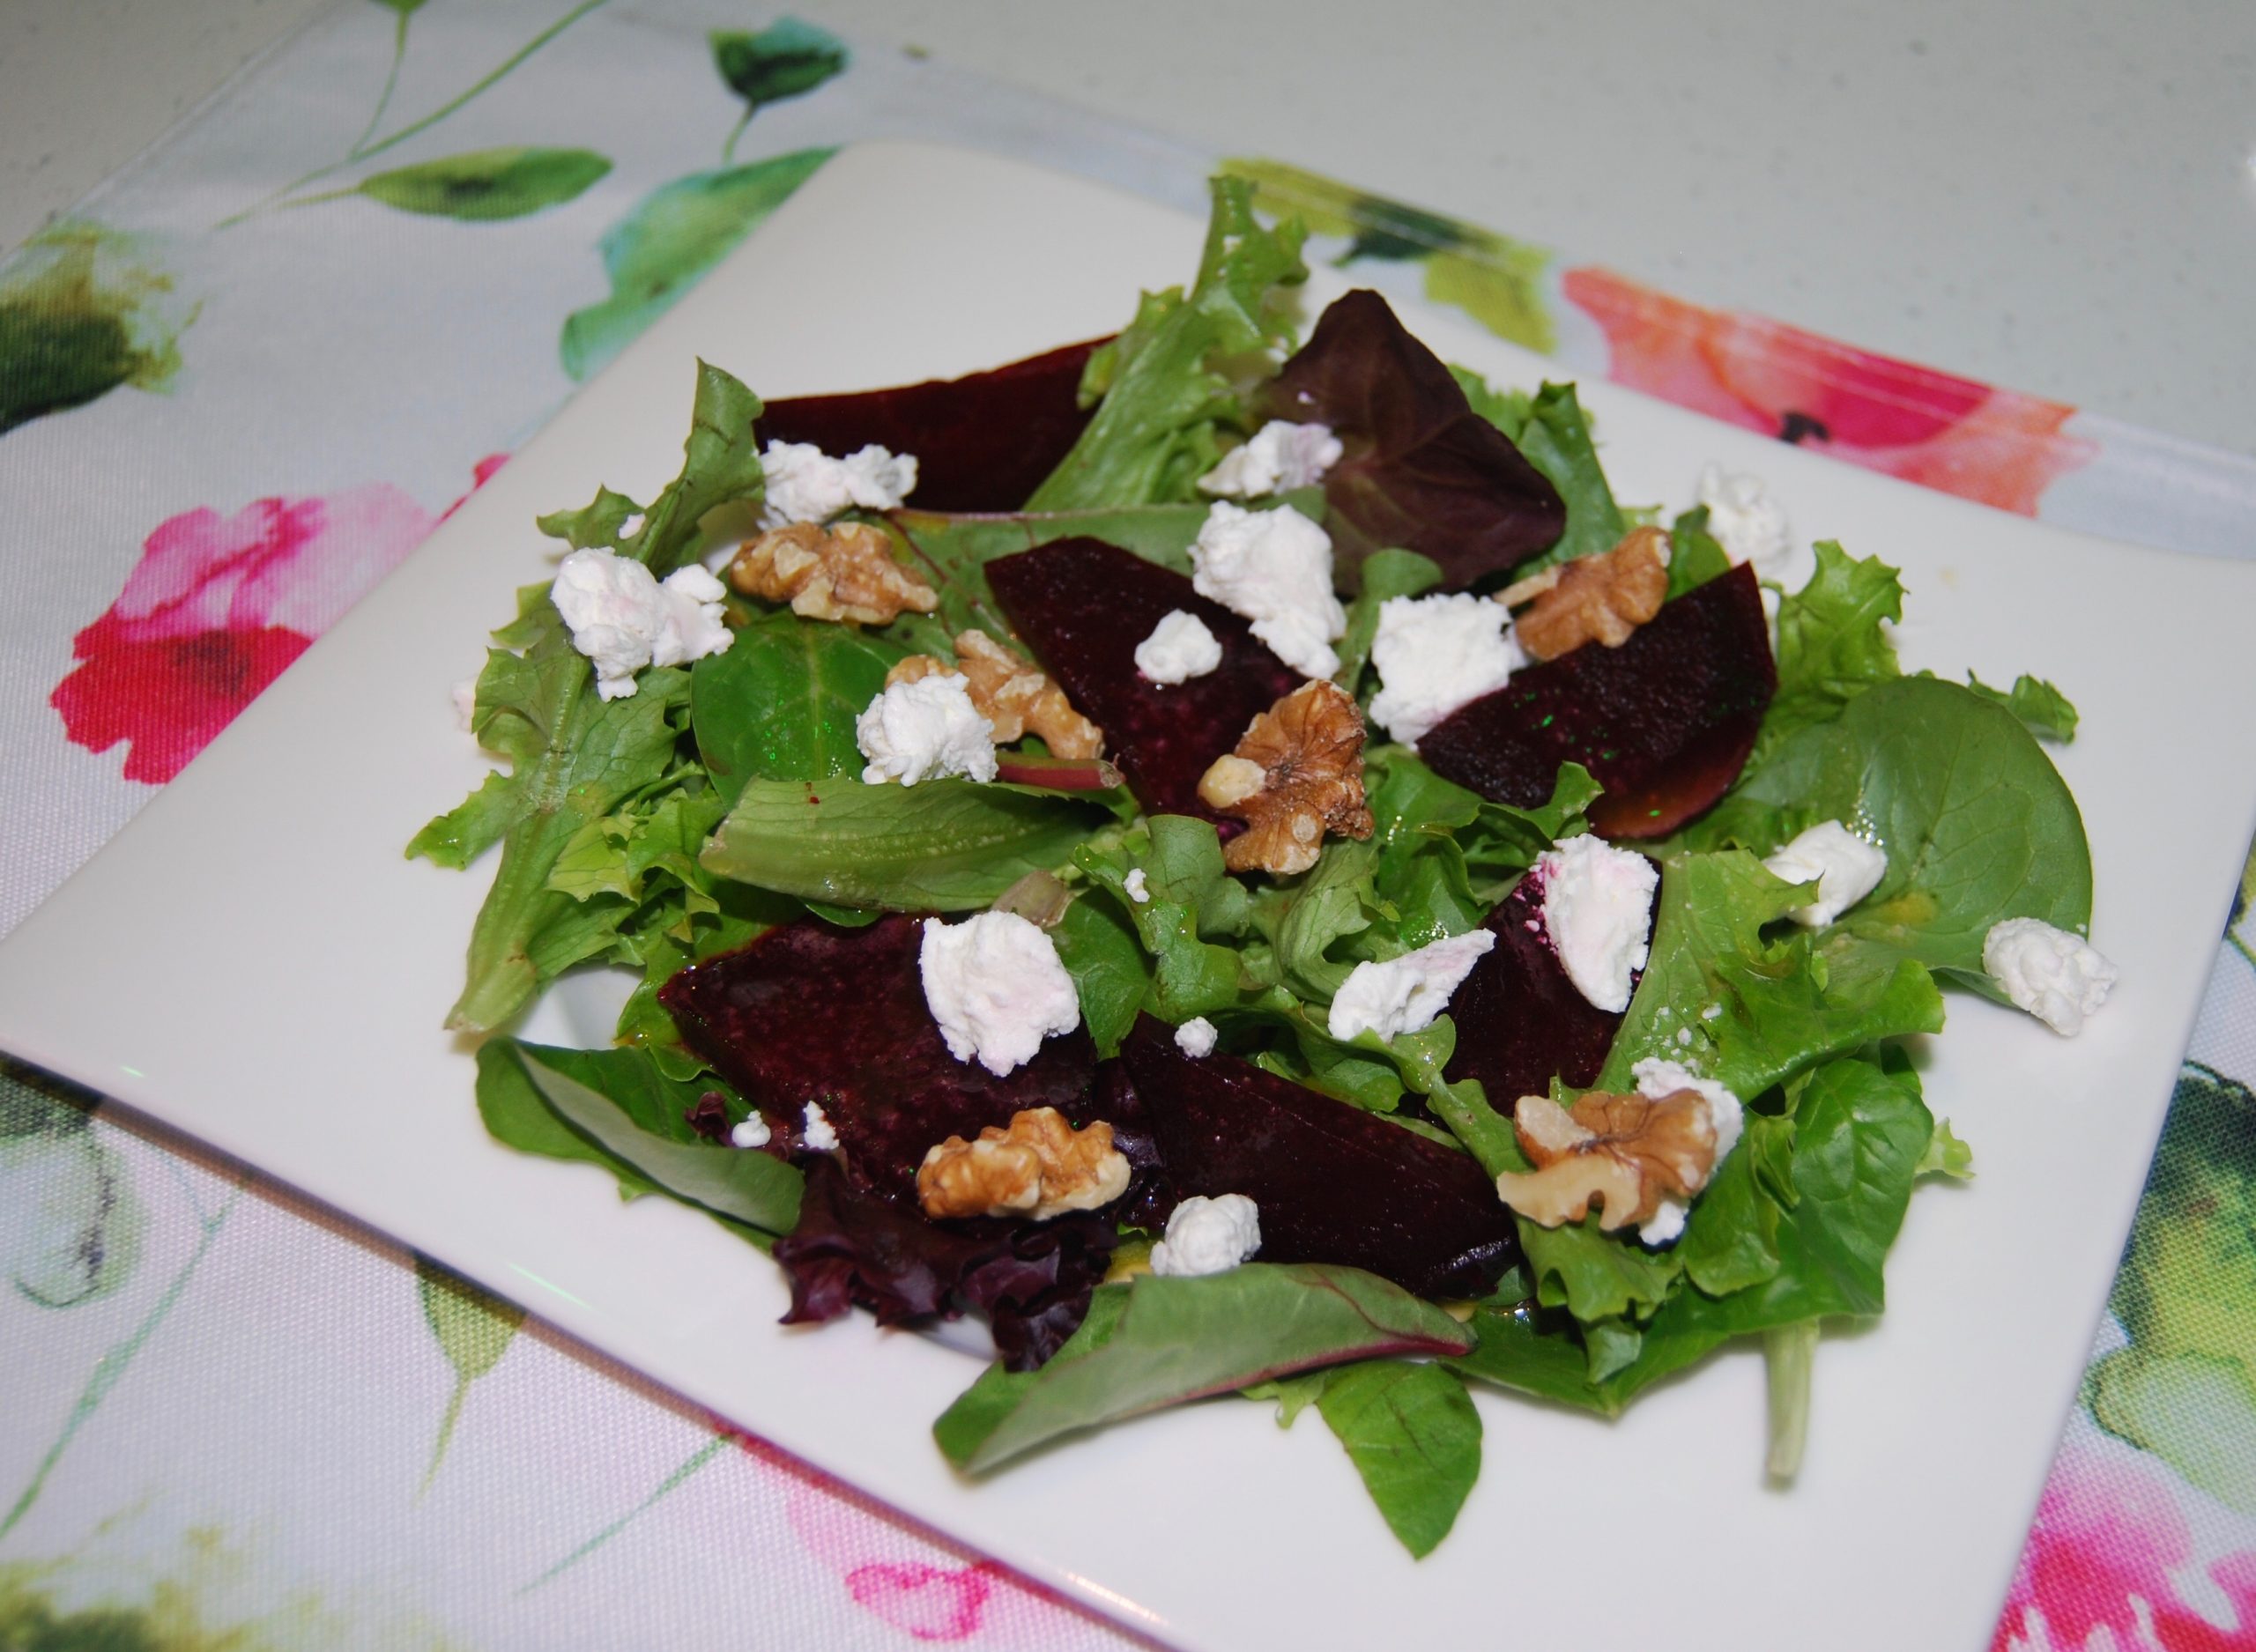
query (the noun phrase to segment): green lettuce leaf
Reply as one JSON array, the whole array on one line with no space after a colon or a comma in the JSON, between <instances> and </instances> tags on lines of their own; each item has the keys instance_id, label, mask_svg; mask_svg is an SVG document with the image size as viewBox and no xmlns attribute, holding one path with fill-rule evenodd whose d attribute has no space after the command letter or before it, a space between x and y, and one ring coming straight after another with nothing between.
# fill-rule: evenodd
<instances>
[{"instance_id":1,"label":"green lettuce leaf","mask_svg":"<svg viewBox=\"0 0 2256 1652\"><path fill-rule=\"evenodd\" d=\"M723 801L732 801L748 779L817 781L859 774L865 763L856 737L857 718L883 690L887 672L907 651L884 638L843 625L807 623L787 611L761 616L738 630L729 650L697 662L691 674L691 724L705 768Z\"/></svg>"},{"instance_id":2,"label":"green lettuce leaf","mask_svg":"<svg viewBox=\"0 0 2256 1652\"><path fill-rule=\"evenodd\" d=\"M1514 569L1517 578L1566 560L1613 549L1629 527L1614 497L1599 458L1588 417L1580 407L1575 385L1546 382L1528 404L1526 417L1516 430L1499 426L1521 453L1555 486L1567 507L1567 525L1557 543Z\"/></svg>"},{"instance_id":3,"label":"green lettuce leaf","mask_svg":"<svg viewBox=\"0 0 2256 1652\"><path fill-rule=\"evenodd\" d=\"M1728 552L1708 530L1709 510L1703 506L1679 515L1672 524L1666 598L1672 600L1727 572L1732 565Z\"/></svg>"},{"instance_id":4,"label":"green lettuce leaf","mask_svg":"<svg viewBox=\"0 0 2256 1652\"><path fill-rule=\"evenodd\" d=\"M1187 295L1177 289L1144 296L1132 322L1092 359L1084 389L1101 389L1102 399L1081 439L1027 502L1031 511L1056 511L1197 500L1196 481L1220 459L1223 430L1244 433L1247 423L1237 374L1256 367L1266 375L1266 352L1290 346L1290 325L1271 304L1273 289L1306 279L1299 251L1305 233L1296 220L1266 230L1252 213L1252 186L1244 180L1218 176L1212 183L1213 211L1198 276Z\"/></svg>"},{"instance_id":5,"label":"green lettuce leaf","mask_svg":"<svg viewBox=\"0 0 2256 1652\"><path fill-rule=\"evenodd\" d=\"M1320 1414L1340 1441L1391 1530L1414 1557L1423 1558L1446 1537L1480 1471L1481 1422L1461 1379L1442 1365L1373 1359L1338 1368L1325 1382L1317 1404Z\"/></svg>"},{"instance_id":6,"label":"green lettuce leaf","mask_svg":"<svg viewBox=\"0 0 2256 1652\"><path fill-rule=\"evenodd\" d=\"M2052 683L2024 673L2017 677L2010 690L2000 690L1989 686L1970 672L1967 685L1974 693L2012 712L2034 735L2065 744L2073 741L2080 716L2073 704Z\"/></svg>"},{"instance_id":7,"label":"green lettuce leaf","mask_svg":"<svg viewBox=\"0 0 2256 1652\"><path fill-rule=\"evenodd\" d=\"M1777 625L1778 689L1767 712L1748 768L1753 769L1775 747L1800 728L1830 719L1863 691L1899 676L1896 650L1883 626L1901 619L1903 594L1898 571L1874 559L1853 559L1834 541L1815 544L1815 572L1802 589L1781 598Z\"/></svg>"}]
</instances>

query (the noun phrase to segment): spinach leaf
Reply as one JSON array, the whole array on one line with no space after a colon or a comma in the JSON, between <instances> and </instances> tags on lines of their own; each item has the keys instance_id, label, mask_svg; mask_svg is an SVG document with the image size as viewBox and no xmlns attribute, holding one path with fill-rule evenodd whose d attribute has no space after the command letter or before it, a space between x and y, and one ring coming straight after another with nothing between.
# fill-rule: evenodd
<instances>
[{"instance_id":1,"label":"spinach leaf","mask_svg":"<svg viewBox=\"0 0 2256 1652\"><path fill-rule=\"evenodd\" d=\"M1152 970L1133 930L1113 900L1076 897L1049 932L1063 965L1074 981L1084 1022L1102 1059L1111 1057L1132 1026L1150 988Z\"/></svg>"},{"instance_id":2,"label":"spinach leaf","mask_svg":"<svg viewBox=\"0 0 2256 1652\"><path fill-rule=\"evenodd\" d=\"M796 1168L768 1154L706 1143L687 1125L685 1115L703 1094L721 1089L712 1079L687 1082L670 1078L643 1052L626 1049L575 1051L497 1037L479 1050L477 1095L481 1117L494 1137L520 1151L602 1167L616 1175L624 1198L661 1190L768 1233L788 1233L795 1222L801 1178ZM721 1090L732 1122L745 1116L746 1108Z\"/></svg>"},{"instance_id":3,"label":"spinach leaf","mask_svg":"<svg viewBox=\"0 0 2256 1652\"><path fill-rule=\"evenodd\" d=\"M1270 305L1273 289L1306 279L1300 252L1305 232L1296 219L1265 230L1252 213L1252 186L1243 179L1216 177L1211 183L1213 211L1198 276L1187 295L1177 289L1144 296L1134 319L1115 341L1093 356L1083 391L1102 387L1102 401L1076 446L1027 502L1029 511L1050 511L1197 500L1195 483L1221 456L1221 431L1250 429L1239 388L1229 376L1268 349L1290 344L1290 325Z\"/></svg>"},{"instance_id":4,"label":"spinach leaf","mask_svg":"<svg viewBox=\"0 0 2256 1652\"><path fill-rule=\"evenodd\" d=\"M1461 1379L1442 1365L1374 1359L1342 1367L1331 1374L1317 1401L1318 1411L1347 1451L1387 1524L1414 1557L1425 1557L1446 1537L1480 1471L1481 1422Z\"/></svg>"},{"instance_id":5,"label":"spinach leaf","mask_svg":"<svg viewBox=\"0 0 2256 1652\"><path fill-rule=\"evenodd\" d=\"M705 868L723 877L811 900L902 911L956 911L986 907L1027 873L1063 865L1088 834L1087 811L1057 796L1006 785L945 778L914 786L869 785L843 776L817 782L750 780L701 858Z\"/></svg>"},{"instance_id":6,"label":"spinach leaf","mask_svg":"<svg viewBox=\"0 0 2256 1652\"><path fill-rule=\"evenodd\" d=\"M1916 677L1884 683L1859 693L1835 719L1797 731L1748 772L1725 802L1686 835L1693 841L1738 842L1766 852L1817 821L1838 819L1885 849L1889 864L1878 888L1839 922L1851 934L1911 956L1978 990L1995 993L1981 967L1982 943L1991 927L2006 917L2031 916L2078 933L2089 925L2092 884L2089 848L2074 800L2039 745L2014 713L1963 686Z\"/></svg>"},{"instance_id":7,"label":"spinach leaf","mask_svg":"<svg viewBox=\"0 0 2256 1652\"><path fill-rule=\"evenodd\" d=\"M882 690L887 673L907 652L887 640L844 625L807 623L787 611L763 615L738 631L728 650L697 662L691 672L691 725L706 769L724 802L733 801L748 779L815 781L859 773L864 762L856 737L856 720Z\"/></svg>"},{"instance_id":8,"label":"spinach leaf","mask_svg":"<svg viewBox=\"0 0 2256 1652\"><path fill-rule=\"evenodd\" d=\"M1198 1278L1144 1276L1132 1285L1100 1287L1083 1326L1049 1363L1035 1373L1013 1374L993 1366L937 1420L933 1430L943 1451L959 1468L977 1473L1063 1434L1207 1395L1227 1392L1288 1374L1369 1356L1402 1353L1460 1353L1472 1348L1473 1337L1443 1312L1374 1275L1331 1264L1250 1264Z\"/></svg>"}]
</instances>

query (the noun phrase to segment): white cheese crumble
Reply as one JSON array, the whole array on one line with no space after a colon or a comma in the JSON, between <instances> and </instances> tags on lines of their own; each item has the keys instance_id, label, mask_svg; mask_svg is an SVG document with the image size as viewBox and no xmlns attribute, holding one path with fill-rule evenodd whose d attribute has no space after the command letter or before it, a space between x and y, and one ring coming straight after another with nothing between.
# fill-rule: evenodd
<instances>
[{"instance_id":1,"label":"white cheese crumble","mask_svg":"<svg viewBox=\"0 0 2256 1652\"><path fill-rule=\"evenodd\" d=\"M1134 650L1133 660L1138 674L1155 685L1174 685L1211 673L1220 666L1223 656L1220 643L1202 619L1179 608L1169 611Z\"/></svg>"},{"instance_id":2,"label":"white cheese crumble","mask_svg":"<svg viewBox=\"0 0 2256 1652\"><path fill-rule=\"evenodd\" d=\"M843 458L833 458L813 444L768 441L762 454L764 495L761 526L771 529L798 522L823 522L851 507L884 511L898 507L916 485L918 463L914 455L895 455L881 446L867 445Z\"/></svg>"},{"instance_id":3,"label":"white cheese crumble","mask_svg":"<svg viewBox=\"0 0 2256 1652\"><path fill-rule=\"evenodd\" d=\"M636 674L647 666L678 666L727 649L734 639L723 619L724 589L708 569L695 563L676 570L661 584L642 564L603 548L575 550L562 559L551 589L551 599L571 633L575 649L594 663L598 695L605 700L634 695Z\"/></svg>"},{"instance_id":4,"label":"white cheese crumble","mask_svg":"<svg viewBox=\"0 0 2256 1652\"><path fill-rule=\"evenodd\" d=\"M1173 1038L1180 1052L1195 1059L1201 1059L1213 1053L1218 1042L1218 1031L1211 1021L1203 1017L1195 1017L1177 1026Z\"/></svg>"},{"instance_id":5,"label":"white cheese crumble","mask_svg":"<svg viewBox=\"0 0 2256 1652\"><path fill-rule=\"evenodd\" d=\"M976 1062L997 1077L1007 1074L1034 1057L1045 1037L1071 1032L1080 1021L1077 991L1049 935L1028 920L1013 914L989 910L952 926L937 918L925 919L920 949L920 971L925 1002L952 1056L961 1062Z\"/></svg>"},{"instance_id":6,"label":"white cheese crumble","mask_svg":"<svg viewBox=\"0 0 2256 1652\"><path fill-rule=\"evenodd\" d=\"M991 722L979 713L969 698L968 679L961 674L948 671L887 686L857 718L857 745L869 760L861 775L865 783L878 784L894 780L910 787L927 778L959 775L978 782L993 781L998 770Z\"/></svg>"},{"instance_id":7,"label":"white cheese crumble","mask_svg":"<svg viewBox=\"0 0 2256 1652\"><path fill-rule=\"evenodd\" d=\"M1330 678L1339 670L1340 660L1330 644L1346 631L1346 614L1332 590L1332 552L1329 537L1322 528L1288 506L1254 513L1220 500L1212 507L1191 551L1194 590L1251 621L1252 633L1289 666L1310 678Z\"/></svg>"},{"instance_id":8,"label":"white cheese crumble","mask_svg":"<svg viewBox=\"0 0 2256 1652\"><path fill-rule=\"evenodd\" d=\"M1805 830L1764 859L1764 867L1784 881L1794 884L1817 883L1816 899L1792 910L1791 916L1805 928L1818 929L1830 923L1871 893L1885 876L1888 862L1883 851L1855 835L1839 820L1825 820Z\"/></svg>"},{"instance_id":9,"label":"white cheese crumble","mask_svg":"<svg viewBox=\"0 0 2256 1652\"><path fill-rule=\"evenodd\" d=\"M1782 507L1770 496L1762 479L1749 474L1726 472L1718 463L1705 465L1697 489L1698 502L1709 510L1708 530L1734 563L1753 562L1760 573L1775 578L1792 549L1789 524Z\"/></svg>"},{"instance_id":10,"label":"white cheese crumble","mask_svg":"<svg viewBox=\"0 0 2256 1652\"><path fill-rule=\"evenodd\" d=\"M1385 962L1360 962L1337 993L1329 1011L1328 1030L1333 1038L1347 1041L1367 1029L1388 1043L1399 1033L1422 1030L1432 1023L1480 959L1495 946L1495 933L1484 929L1437 941Z\"/></svg>"},{"instance_id":11,"label":"white cheese crumble","mask_svg":"<svg viewBox=\"0 0 2256 1652\"><path fill-rule=\"evenodd\" d=\"M1641 1095L1656 1100L1681 1090L1691 1089L1705 1101L1715 1137L1714 1164L1719 1166L1740 1139L1743 1128L1743 1107L1737 1095L1718 1082L1699 1076L1675 1062L1651 1056L1636 1063L1631 1070ZM1682 1233L1689 1211L1682 1200L1664 1199L1653 1217L1639 1226L1640 1241L1651 1248L1672 1242Z\"/></svg>"},{"instance_id":12,"label":"white cheese crumble","mask_svg":"<svg viewBox=\"0 0 2256 1652\"><path fill-rule=\"evenodd\" d=\"M1440 722L1467 703L1504 685L1514 671L1528 664L1503 604L1463 593L1416 598L1391 597L1381 604L1370 657L1382 685L1370 704L1371 715L1397 741L1413 746Z\"/></svg>"},{"instance_id":13,"label":"white cheese crumble","mask_svg":"<svg viewBox=\"0 0 2256 1652\"><path fill-rule=\"evenodd\" d=\"M771 1126L761 1113L754 1111L731 1128L729 1138L732 1145L741 1149L753 1149L766 1146L772 1138Z\"/></svg>"},{"instance_id":14,"label":"white cheese crumble","mask_svg":"<svg viewBox=\"0 0 2256 1652\"><path fill-rule=\"evenodd\" d=\"M1151 898L1145 870L1139 867L1131 869L1124 879L1124 887L1132 900L1139 904L1148 903Z\"/></svg>"},{"instance_id":15,"label":"white cheese crumble","mask_svg":"<svg viewBox=\"0 0 2256 1652\"><path fill-rule=\"evenodd\" d=\"M1149 1256L1153 1273L1164 1277L1195 1277L1227 1272L1250 1259L1258 1251L1261 1242L1257 1204L1243 1195L1226 1194L1214 1197L1191 1196L1178 1204L1169 1218L1164 1238L1154 1244Z\"/></svg>"},{"instance_id":16,"label":"white cheese crumble","mask_svg":"<svg viewBox=\"0 0 2256 1652\"><path fill-rule=\"evenodd\" d=\"M840 1145L839 1137L820 1103L810 1101L803 1108L801 1140L803 1147L814 1152L835 1152Z\"/></svg>"},{"instance_id":17,"label":"white cheese crumble","mask_svg":"<svg viewBox=\"0 0 2256 1652\"><path fill-rule=\"evenodd\" d=\"M2082 937L2035 918L2013 918L1994 924L1985 937L1982 967L2016 1006L2035 1016L2064 1037L2080 1033L2085 1019L2101 1008L2119 975L2116 967Z\"/></svg>"},{"instance_id":18,"label":"white cheese crumble","mask_svg":"<svg viewBox=\"0 0 2256 1652\"><path fill-rule=\"evenodd\" d=\"M1243 498L1265 495L1316 484L1343 456L1344 448L1327 425L1271 419L1246 442L1225 456L1211 471L1198 479L1198 487L1206 494Z\"/></svg>"},{"instance_id":19,"label":"white cheese crumble","mask_svg":"<svg viewBox=\"0 0 2256 1652\"><path fill-rule=\"evenodd\" d=\"M1659 875L1651 861L1633 851L1616 848L1592 834L1569 838L1539 857L1534 870L1542 881L1542 917L1547 934L1570 981L1588 1001L1603 1011L1620 1013L1629 1006L1633 973L1642 968L1649 957L1651 905Z\"/></svg>"}]
</instances>

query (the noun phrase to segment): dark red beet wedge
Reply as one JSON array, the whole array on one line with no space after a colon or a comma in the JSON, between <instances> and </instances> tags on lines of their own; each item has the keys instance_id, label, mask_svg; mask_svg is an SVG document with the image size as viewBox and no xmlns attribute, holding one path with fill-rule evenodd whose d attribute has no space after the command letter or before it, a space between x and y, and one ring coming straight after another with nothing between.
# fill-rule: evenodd
<instances>
[{"instance_id":1,"label":"dark red beet wedge","mask_svg":"<svg viewBox=\"0 0 2256 1652\"><path fill-rule=\"evenodd\" d=\"M1246 621L1194 591L1190 579L1100 539L1079 537L1060 540L988 563L988 583L1013 627L1079 709L1105 730L1107 751L1147 811L1218 818L1197 798L1198 782L1214 759L1231 752L1254 716L1300 685L1301 678L1251 635ZM1214 671L1177 685L1155 685L1137 673L1133 652L1168 612L1180 608L1203 620L1222 647L1222 663Z\"/></svg>"},{"instance_id":2,"label":"dark red beet wedge","mask_svg":"<svg viewBox=\"0 0 2256 1652\"><path fill-rule=\"evenodd\" d=\"M1263 417L1328 425L1342 442L1345 456L1325 478L1329 530L1343 574L1383 545L1412 549L1438 562L1451 589L1506 570L1555 543L1565 528L1565 507L1555 489L1495 426L1475 413L1446 366L1406 329L1378 293L1359 289L1332 302L1308 339L1260 395Z\"/></svg>"},{"instance_id":3,"label":"dark red beet wedge","mask_svg":"<svg viewBox=\"0 0 2256 1652\"><path fill-rule=\"evenodd\" d=\"M1334 1263L1363 1268L1423 1295L1484 1295L1519 1254L1515 1229L1492 1182L1470 1158L1363 1111L1225 1055L1193 1059L1176 1048L1170 1027L1146 1015L1123 1043L1122 1056L1157 1141L1169 1182L1179 1195L1243 1193L1258 1205L1263 1261Z\"/></svg>"},{"instance_id":4,"label":"dark red beet wedge","mask_svg":"<svg viewBox=\"0 0 2256 1652\"><path fill-rule=\"evenodd\" d=\"M1068 346L970 376L858 393L794 398L768 403L756 426L761 441L811 442L841 457L872 442L917 457L919 474L911 500L918 509L945 512L1006 512L1017 510L1073 446L1091 416L1077 401L1082 371L1098 340Z\"/></svg>"},{"instance_id":5,"label":"dark red beet wedge","mask_svg":"<svg viewBox=\"0 0 2256 1652\"><path fill-rule=\"evenodd\" d=\"M1539 878L1525 878L1483 925L1498 937L1496 945L1480 960L1451 999L1448 1011L1458 1029L1457 1048L1444 1072L1449 1080L1478 1079L1492 1108L1508 1118L1520 1095L1548 1095L1554 1076L1579 1089L1596 1081L1624 1016L1592 1006L1569 978L1545 932Z\"/></svg>"},{"instance_id":6,"label":"dark red beet wedge","mask_svg":"<svg viewBox=\"0 0 2256 1652\"><path fill-rule=\"evenodd\" d=\"M1090 1122L1096 1056L1085 1030L1046 1040L1034 1060L1002 1078L950 1055L924 1002L918 960L922 921L896 914L859 929L842 929L812 918L770 931L748 946L681 971L659 993L688 1046L766 1115L785 1146L798 1150L805 1104L820 1102L839 1137L845 1176L855 1187L916 1209L915 1174L928 1148L952 1134L972 1139L986 1125L1006 1126L1020 1109L1054 1106L1078 1127Z\"/></svg>"},{"instance_id":7,"label":"dark red beet wedge","mask_svg":"<svg viewBox=\"0 0 2256 1652\"><path fill-rule=\"evenodd\" d=\"M1561 762L1579 762L1606 789L1589 813L1593 828L1610 838L1661 837L1710 808L1734 782L1753 745L1777 682L1753 569L1743 565L1668 603L1619 649L1593 643L1515 674L1505 686L1458 710L1418 742L1419 755L1438 774L1499 803L1530 808L1547 801Z\"/></svg>"}]
</instances>

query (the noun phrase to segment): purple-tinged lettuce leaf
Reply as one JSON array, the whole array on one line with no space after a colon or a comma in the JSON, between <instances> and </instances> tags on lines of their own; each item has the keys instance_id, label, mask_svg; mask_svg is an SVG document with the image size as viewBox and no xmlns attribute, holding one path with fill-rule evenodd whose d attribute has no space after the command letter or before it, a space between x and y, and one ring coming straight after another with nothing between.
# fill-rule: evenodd
<instances>
[{"instance_id":1,"label":"purple-tinged lettuce leaf","mask_svg":"<svg viewBox=\"0 0 2256 1652\"><path fill-rule=\"evenodd\" d=\"M1262 417L1328 425L1343 443L1345 456L1324 478L1330 531L1343 574L1383 546L1415 551L1438 563L1452 589L1503 573L1555 545L1568 522L1559 492L1494 426L1474 411L1450 370L1405 329L1379 294L1359 289L1327 307L1305 346L1288 361L1257 399Z\"/></svg>"},{"instance_id":2,"label":"purple-tinged lettuce leaf","mask_svg":"<svg viewBox=\"0 0 2256 1652\"><path fill-rule=\"evenodd\" d=\"M1040 1372L1023 1374L992 1367L934 1423L935 1437L952 1463L971 1473L989 1470L1058 1436L1205 1396L1228 1392L1291 1373L1378 1356L1464 1353L1473 1347L1473 1336L1441 1310L1383 1279L1352 1268L1316 1264L1283 1265L1255 1262L1221 1274L1181 1279L1145 1275L1131 1285L1107 1285L1096 1291L1082 1328Z\"/></svg>"}]
</instances>

